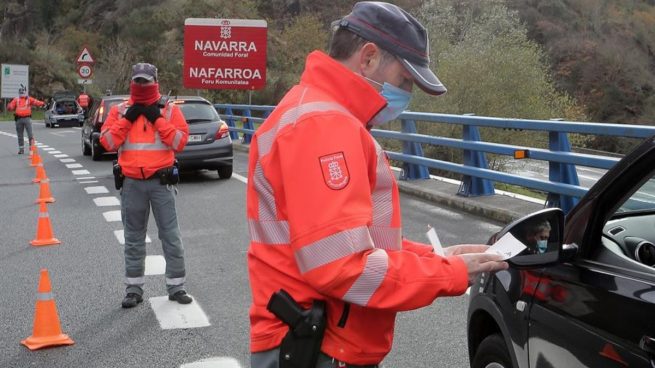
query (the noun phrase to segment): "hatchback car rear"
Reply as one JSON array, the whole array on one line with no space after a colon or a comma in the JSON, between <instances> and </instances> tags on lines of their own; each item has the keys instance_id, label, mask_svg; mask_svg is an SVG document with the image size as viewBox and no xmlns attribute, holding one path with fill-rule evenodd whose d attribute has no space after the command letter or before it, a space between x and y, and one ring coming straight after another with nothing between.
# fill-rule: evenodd
<instances>
[{"instance_id":1,"label":"hatchback car rear","mask_svg":"<svg viewBox=\"0 0 655 368\"><path fill-rule=\"evenodd\" d=\"M189 140L183 151L175 154L181 170L194 170L198 169L217 170L218 176L222 179L230 178L233 170L233 149L228 126L219 116L212 104L204 98L192 96L176 97L171 101L180 108L189 126Z\"/></svg>"},{"instance_id":2,"label":"hatchback car rear","mask_svg":"<svg viewBox=\"0 0 655 368\"><path fill-rule=\"evenodd\" d=\"M115 154L116 152L106 152L99 141L100 132L111 108L120 103L127 101L129 96L123 95L111 95L102 97L99 103L94 104L83 126L81 134L81 139L82 153L87 156L90 155L94 161L100 160L104 154Z\"/></svg>"},{"instance_id":3,"label":"hatchback car rear","mask_svg":"<svg viewBox=\"0 0 655 368\"><path fill-rule=\"evenodd\" d=\"M84 112L82 108L77 102L75 93L68 91L59 91L61 92L56 92L48 103L44 116L44 120L46 127L52 128L58 126L82 126L84 119Z\"/></svg>"}]
</instances>

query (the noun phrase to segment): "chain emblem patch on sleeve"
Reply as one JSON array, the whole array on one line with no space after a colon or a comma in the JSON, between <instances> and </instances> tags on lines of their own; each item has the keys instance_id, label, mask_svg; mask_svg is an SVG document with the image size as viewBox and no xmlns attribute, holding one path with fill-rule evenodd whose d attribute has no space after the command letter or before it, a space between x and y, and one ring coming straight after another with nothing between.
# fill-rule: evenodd
<instances>
[{"instance_id":1,"label":"chain emblem patch on sleeve","mask_svg":"<svg viewBox=\"0 0 655 368\"><path fill-rule=\"evenodd\" d=\"M343 152L336 152L320 157L319 159L325 183L330 189L337 190L345 188L349 182L349 173L347 163Z\"/></svg>"}]
</instances>

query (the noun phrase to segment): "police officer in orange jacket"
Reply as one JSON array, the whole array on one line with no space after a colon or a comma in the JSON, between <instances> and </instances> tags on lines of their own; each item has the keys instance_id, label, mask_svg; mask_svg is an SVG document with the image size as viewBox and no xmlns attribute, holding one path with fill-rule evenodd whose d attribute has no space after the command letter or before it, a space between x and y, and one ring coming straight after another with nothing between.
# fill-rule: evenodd
<instances>
[{"instance_id":1,"label":"police officer in orange jacket","mask_svg":"<svg viewBox=\"0 0 655 368\"><path fill-rule=\"evenodd\" d=\"M300 82L290 90L254 135L250 151L247 202L250 243L247 255L252 296L250 311L251 333L251 367L256 368L295 367L377 367L391 349L396 313L430 305L437 297L462 295L479 273L505 269L509 266L497 255L483 254L488 245L461 245L446 247L446 257L436 255L430 246L403 239L398 188L383 150L368 131L373 127L394 119L408 106L414 83L430 95L444 94L446 89L429 67L427 31L414 17L395 5L379 2L358 2L349 15L335 23L329 56L319 51L309 54ZM315 353L305 354L314 347Z\"/></svg>"},{"instance_id":2,"label":"police officer in orange jacket","mask_svg":"<svg viewBox=\"0 0 655 368\"><path fill-rule=\"evenodd\" d=\"M90 104L90 96L88 95L83 91L78 97L77 100L78 103L83 110L84 112L84 116L86 117L88 113L88 109Z\"/></svg>"},{"instance_id":3,"label":"police officer in orange jacket","mask_svg":"<svg viewBox=\"0 0 655 368\"><path fill-rule=\"evenodd\" d=\"M185 276L184 251L175 208L175 185L179 180L174 153L183 150L188 138L188 126L179 108L174 104L165 102L160 96L156 66L146 63L137 63L133 67L129 101L112 107L102 128L100 142L108 151L118 151L118 165L120 173L115 170L120 187L122 177L121 202L121 212L124 229L125 244L124 253L125 257L126 295L122 302L122 307L131 308L142 302L146 248L145 242L148 219L151 207L158 228L166 263L165 278L169 300L184 304L192 303L192 299L184 289Z\"/></svg>"},{"instance_id":4,"label":"police officer in orange jacket","mask_svg":"<svg viewBox=\"0 0 655 368\"><path fill-rule=\"evenodd\" d=\"M33 138L31 118L32 111L30 107L35 106L39 107L44 106L45 103L28 95L25 87L21 85L18 91L19 96L15 98L8 104L7 109L10 111L14 111L14 117L18 140L18 154L24 154L24 137L23 133L26 129L28 136L29 144L33 145Z\"/></svg>"}]
</instances>

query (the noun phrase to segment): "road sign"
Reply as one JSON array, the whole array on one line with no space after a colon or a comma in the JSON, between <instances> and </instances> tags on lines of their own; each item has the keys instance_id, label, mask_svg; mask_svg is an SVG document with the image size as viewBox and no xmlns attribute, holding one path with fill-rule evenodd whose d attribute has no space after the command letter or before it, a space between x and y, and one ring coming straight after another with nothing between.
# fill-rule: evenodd
<instances>
[{"instance_id":1,"label":"road sign","mask_svg":"<svg viewBox=\"0 0 655 368\"><path fill-rule=\"evenodd\" d=\"M81 78L88 79L92 74L92 67L89 65L79 65L78 68L78 74Z\"/></svg>"},{"instance_id":2,"label":"road sign","mask_svg":"<svg viewBox=\"0 0 655 368\"><path fill-rule=\"evenodd\" d=\"M216 89L244 89L251 90L264 88L266 83L267 24L265 20L227 19L198 18L189 18L185 20L184 39L184 52L183 83L185 88Z\"/></svg>"},{"instance_id":3,"label":"road sign","mask_svg":"<svg viewBox=\"0 0 655 368\"><path fill-rule=\"evenodd\" d=\"M21 85L29 87L29 65L1 64L0 78L1 82L0 91L0 98L13 98L18 96L18 91Z\"/></svg>"},{"instance_id":4,"label":"road sign","mask_svg":"<svg viewBox=\"0 0 655 368\"><path fill-rule=\"evenodd\" d=\"M77 82L79 84L85 85L88 84L92 84L93 80L89 79L78 79Z\"/></svg>"},{"instance_id":5,"label":"road sign","mask_svg":"<svg viewBox=\"0 0 655 368\"><path fill-rule=\"evenodd\" d=\"M95 61L87 47L84 47L82 51L80 53L77 59L77 63L80 64L93 64L96 62Z\"/></svg>"}]
</instances>

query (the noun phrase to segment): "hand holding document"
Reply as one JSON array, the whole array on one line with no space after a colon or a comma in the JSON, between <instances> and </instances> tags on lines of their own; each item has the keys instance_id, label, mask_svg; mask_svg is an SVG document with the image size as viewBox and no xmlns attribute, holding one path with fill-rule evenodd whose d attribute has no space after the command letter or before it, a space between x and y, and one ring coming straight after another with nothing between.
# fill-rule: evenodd
<instances>
[{"instance_id":1,"label":"hand holding document","mask_svg":"<svg viewBox=\"0 0 655 368\"><path fill-rule=\"evenodd\" d=\"M439 239L437 234L434 228L429 225L428 224L429 230L426 234L429 240L431 245L433 246L434 252L440 256L445 257L445 253Z\"/></svg>"},{"instance_id":2,"label":"hand holding document","mask_svg":"<svg viewBox=\"0 0 655 368\"><path fill-rule=\"evenodd\" d=\"M508 232L491 246L485 253L496 253L502 256L504 260L511 258L523 251L526 247L522 242L515 238L512 234Z\"/></svg>"}]
</instances>

